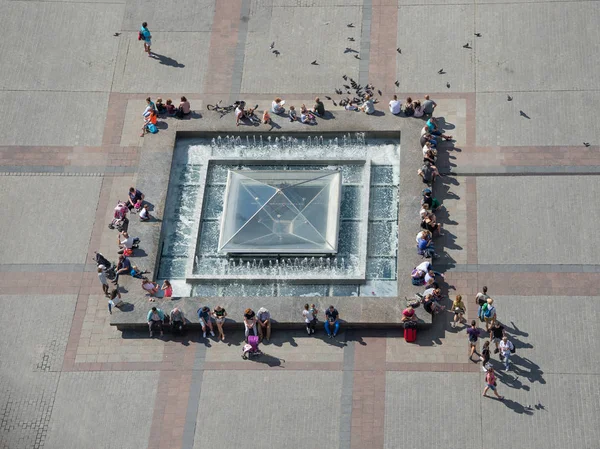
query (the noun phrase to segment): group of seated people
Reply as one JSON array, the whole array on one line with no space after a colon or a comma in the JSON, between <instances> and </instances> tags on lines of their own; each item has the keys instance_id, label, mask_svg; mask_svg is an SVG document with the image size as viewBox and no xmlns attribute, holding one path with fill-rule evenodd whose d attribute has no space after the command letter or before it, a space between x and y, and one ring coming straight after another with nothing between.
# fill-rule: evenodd
<instances>
[{"instance_id":1,"label":"group of seated people","mask_svg":"<svg viewBox=\"0 0 600 449\"><path fill-rule=\"evenodd\" d=\"M164 104L162 98L159 97L155 104L151 99L151 97L147 97L146 100L147 105L143 113L144 123L140 137L143 137L146 132L155 133L157 132L156 123L159 115L164 115L178 118L182 118L192 113L190 103L185 96L181 96L179 107L175 107L171 99L167 99L166 104Z\"/></svg>"},{"instance_id":2,"label":"group of seated people","mask_svg":"<svg viewBox=\"0 0 600 449\"><path fill-rule=\"evenodd\" d=\"M422 230L416 235L417 250L417 254L423 257L432 259L439 257L435 250L435 246L433 241L433 237L442 235L442 224L437 222L435 211L443 207L437 199L433 197L431 188L425 188L422 193L420 216L420 226Z\"/></svg>"},{"instance_id":3,"label":"group of seated people","mask_svg":"<svg viewBox=\"0 0 600 449\"><path fill-rule=\"evenodd\" d=\"M430 117L424 126L421 130L420 145L422 147L423 157L423 164L417 173L422 178L422 182L432 187L437 176L441 176L436 166L438 139L451 140L453 136L449 135L443 134L438 125L437 121L434 117Z\"/></svg>"},{"instance_id":4,"label":"group of seated people","mask_svg":"<svg viewBox=\"0 0 600 449\"><path fill-rule=\"evenodd\" d=\"M316 124L316 117L324 117L325 113L325 108L324 104L319 97L315 97L315 102L312 109L308 109L305 104L301 104L299 117L294 105L288 106L287 116L291 122L299 121L299 122L312 125ZM271 107L271 112L281 116L286 116L286 111L284 107L286 101L278 97L273 100ZM270 116L267 111L266 111L268 122L263 115L263 122L267 125L270 121Z\"/></svg>"}]
</instances>

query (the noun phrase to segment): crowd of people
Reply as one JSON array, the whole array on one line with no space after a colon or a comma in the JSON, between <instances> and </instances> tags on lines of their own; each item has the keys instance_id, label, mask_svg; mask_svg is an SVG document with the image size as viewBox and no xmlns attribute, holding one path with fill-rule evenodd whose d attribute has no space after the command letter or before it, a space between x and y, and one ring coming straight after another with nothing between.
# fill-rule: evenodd
<instances>
[{"instance_id":1,"label":"crowd of people","mask_svg":"<svg viewBox=\"0 0 600 449\"><path fill-rule=\"evenodd\" d=\"M146 97L146 107L142 115L144 122L140 136L141 138L147 133L154 133L158 132L157 123L158 117L162 116L179 118L183 118L190 115L192 111L190 103L185 96L181 96L179 105L176 108L175 106L169 97L164 104L162 98L157 98L156 102L152 102L151 97Z\"/></svg>"}]
</instances>

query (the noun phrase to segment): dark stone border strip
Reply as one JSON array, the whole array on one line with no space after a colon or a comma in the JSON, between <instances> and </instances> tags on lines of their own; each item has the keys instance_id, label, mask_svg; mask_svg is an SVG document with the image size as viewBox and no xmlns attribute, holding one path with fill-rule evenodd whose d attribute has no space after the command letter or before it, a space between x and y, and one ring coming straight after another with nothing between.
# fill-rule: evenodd
<instances>
[{"instance_id":1,"label":"dark stone border strip","mask_svg":"<svg viewBox=\"0 0 600 449\"><path fill-rule=\"evenodd\" d=\"M193 449L194 445L195 433L199 403L200 403L201 389L204 372L202 368L206 357L206 345L198 344L196 349L196 353L193 366L192 376L186 414L182 439L182 449Z\"/></svg>"},{"instance_id":2,"label":"dark stone border strip","mask_svg":"<svg viewBox=\"0 0 600 449\"><path fill-rule=\"evenodd\" d=\"M525 272L536 273L600 273L600 265L555 264L452 264L434 263L436 269L443 269L452 272L496 272L519 273Z\"/></svg>"},{"instance_id":3,"label":"dark stone border strip","mask_svg":"<svg viewBox=\"0 0 600 449\"><path fill-rule=\"evenodd\" d=\"M372 12L372 0L363 0L362 16L361 39L360 51L359 74L359 84L366 85L369 81L370 50L371 38Z\"/></svg>"},{"instance_id":4,"label":"dark stone border strip","mask_svg":"<svg viewBox=\"0 0 600 449\"><path fill-rule=\"evenodd\" d=\"M354 367L355 341L350 341L353 333L350 329L345 335L346 345L343 350L343 363L342 382L340 402L340 415L339 438L339 449L351 449L351 443L352 409L354 376Z\"/></svg>"},{"instance_id":5,"label":"dark stone border strip","mask_svg":"<svg viewBox=\"0 0 600 449\"><path fill-rule=\"evenodd\" d=\"M248 32L248 28L251 0L242 0L241 4L240 19L238 27L238 42L235 50L234 63L232 72L231 87L229 102L230 104L239 99L241 88L245 58L246 44Z\"/></svg>"}]
</instances>

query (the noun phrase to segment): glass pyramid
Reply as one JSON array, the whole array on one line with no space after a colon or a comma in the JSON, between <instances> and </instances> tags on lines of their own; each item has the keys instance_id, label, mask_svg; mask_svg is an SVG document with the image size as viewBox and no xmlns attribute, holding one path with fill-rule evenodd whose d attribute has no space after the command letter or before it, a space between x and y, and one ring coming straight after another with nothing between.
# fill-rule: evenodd
<instances>
[{"instance_id":1,"label":"glass pyramid","mask_svg":"<svg viewBox=\"0 0 600 449\"><path fill-rule=\"evenodd\" d=\"M341 172L322 170L315 171L307 170L294 171L286 170L237 171L229 170L218 246L220 252L235 254L317 254L336 253L337 249L341 192Z\"/></svg>"}]
</instances>

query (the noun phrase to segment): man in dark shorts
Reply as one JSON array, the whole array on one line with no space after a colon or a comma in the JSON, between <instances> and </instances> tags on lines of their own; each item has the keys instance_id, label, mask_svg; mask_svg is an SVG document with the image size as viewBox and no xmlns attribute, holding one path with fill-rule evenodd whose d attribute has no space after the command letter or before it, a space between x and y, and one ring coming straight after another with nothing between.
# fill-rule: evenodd
<instances>
[{"instance_id":1,"label":"man in dark shorts","mask_svg":"<svg viewBox=\"0 0 600 449\"><path fill-rule=\"evenodd\" d=\"M471 327L467 331L468 339L470 347L469 360L473 361L472 357L474 353L477 353L476 348L478 339L481 331L477 328L477 324L474 319L471 323Z\"/></svg>"},{"instance_id":2,"label":"man in dark shorts","mask_svg":"<svg viewBox=\"0 0 600 449\"><path fill-rule=\"evenodd\" d=\"M339 330L339 323L338 318L339 314L337 310L333 305L329 305L331 306L326 310L325 314L326 316L326 320L324 325L326 333L327 333L330 339L336 336ZM333 334L331 329L333 326Z\"/></svg>"},{"instance_id":3,"label":"man in dark shorts","mask_svg":"<svg viewBox=\"0 0 600 449\"><path fill-rule=\"evenodd\" d=\"M490 330L490 340L495 344L496 348L493 353L499 353L499 343L505 335L506 337L504 325L503 327L499 321L495 321L493 325Z\"/></svg>"}]
</instances>

